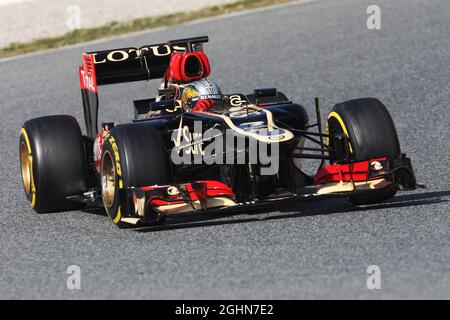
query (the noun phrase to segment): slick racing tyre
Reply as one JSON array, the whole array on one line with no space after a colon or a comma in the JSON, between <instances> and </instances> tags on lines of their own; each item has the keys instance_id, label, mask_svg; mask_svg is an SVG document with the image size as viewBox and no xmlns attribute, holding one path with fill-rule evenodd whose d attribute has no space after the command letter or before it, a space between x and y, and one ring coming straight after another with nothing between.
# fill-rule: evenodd
<instances>
[{"instance_id":1,"label":"slick racing tyre","mask_svg":"<svg viewBox=\"0 0 450 320\"><path fill-rule=\"evenodd\" d=\"M38 213L45 213L55 211L64 211L78 209L83 207L83 203L67 200L67 196L79 195L86 191L86 170L84 145L80 128L75 118L67 115L57 115L32 119L24 123L20 133L19 150L21 174L24 190L31 207Z\"/></svg>"},{"instance_id":2,"label":"slick racing tyre","mask_svg":"<svg viewBox=\"0 0 450 320\"><path fill-rule=\"evenodd\" d=\"M331 137L340 135L345 136L348 140L348 146L345 150L344 154L331 156L331 163L339 162L336 158L346 158L352 161L361 161L379 157L391 157L400 155L400 146L396 130L390 114L384 105L378 100L374 98L361 98L340 103L335 105L329 115L328 120L328 132ZM394 185L390 185L385 188L369 191L366 193L349 197L349 201L355 205L369 204L378 202L392 198L399 189ZM331 146L338 150L340 149L336 146ZM333 143L331 138L330 144Z\"/></svg>"},{"instance_id":3,"label":"slick racing tyre","mask_svg":"<svg viewBox=\"0 0 450 320\"><path fill-rule=\"evenodd\" d=\"M167 183L169 180L169 162L166 150L160 133L150 125L143 123L138 124L137 123L117 125L110 130L109 136L104 143L102 149L101 172L102 195L104 206L108 215L114 224L122 229L130 225L120 220L127 215L128 206L127 199L118 191L128 187L141 187Z\"/></svg>"}]
</instances>

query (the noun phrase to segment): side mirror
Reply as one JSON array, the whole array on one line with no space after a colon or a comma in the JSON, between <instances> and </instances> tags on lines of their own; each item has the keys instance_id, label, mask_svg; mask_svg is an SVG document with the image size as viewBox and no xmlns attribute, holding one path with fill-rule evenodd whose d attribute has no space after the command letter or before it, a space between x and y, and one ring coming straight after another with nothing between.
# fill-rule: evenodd
<instances>
[{"instance_id":1,"label":"side mirror","mask_svg":"<svg viewBox=\"0 0 450 320\"><path fill-rule=\"evenodd\" d=\"M277 89L275 88L263 88L261 89L255 89L254 91L254 95L256 99L261 98L268 97L272 97L277 96Z\"/></svg>"},{"instance_id":2,"label":"side mirror","mask_svg":"<svg viewBox=\"0 0 450 320\"><path fill-rule=\"evenodd\" d=\"M154 98L151 99L137 100L134 101L134 112L135 120L139 120L140 119L151 111L160 111L168 109L169 110L174 110L176 109L176 105L175 100L165 100L157 102L156 103Z\"/></svg>"},{"instance_id":3,"label":"side mirror","mask_svg":"<svg viewBox=\"0 0 450 320\"><path fill-rule=\"evenodd\" d=\"M176 105L175 100L165 100L161 101L155 102L150 103L150 106L149 111L156 111L168 109L175 109Z\"/></svg>"}]
</instances>

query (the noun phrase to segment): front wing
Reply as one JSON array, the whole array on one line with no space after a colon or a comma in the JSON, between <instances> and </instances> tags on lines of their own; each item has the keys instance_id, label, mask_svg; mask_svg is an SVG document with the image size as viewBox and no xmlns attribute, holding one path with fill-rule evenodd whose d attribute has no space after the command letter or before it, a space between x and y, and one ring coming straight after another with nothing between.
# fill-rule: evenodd
<instances>
[{"instance_id":1,"label":"front wing","mask_svg":"<svg viewBox=\"0 0 450 320\"><path fill-rule=\"evenodd\" d=\"M301 199L313 199L329 197L343 197L370 192L377 189L382 189L394 184L402 189L413 190L418 186L415 178L410 159L403 155L397 158L384 157L357 162L331 165L320 168L314 177L314 186L298 188L296 193L288 192L273 194L264 198L243 203L237 202L233 190L223 182L212 180L204 180L166 185L156 185L137 188L133 187L121 189L122 194L128 201L129 207L127 211L128 215L122 218L123 222L139 225L157 221L161 216L174 217L188 213L195 213L214 210L237 209L247 206L266 205L274 202Z\"/></svg>"}]
</instances>

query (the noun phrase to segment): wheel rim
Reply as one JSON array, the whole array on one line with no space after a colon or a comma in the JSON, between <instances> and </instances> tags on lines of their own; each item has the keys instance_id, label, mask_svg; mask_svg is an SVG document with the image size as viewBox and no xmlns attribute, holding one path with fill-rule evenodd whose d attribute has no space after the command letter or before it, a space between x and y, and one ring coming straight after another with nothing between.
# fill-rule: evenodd
<instances>
[{"instance_id":1,"label":"wheel rim","mask_svg":"<svg viewBox=\"0 0 450 320\"><path fill-rule=\"evenodd\" d=\"M22 141L20 148L20 157L21 169L23 185L26 193L28 196L31 192L31 165L28 150L26 144Z\"/></svg>"},{"instance_id":2,"label":"wheel rim","mask_svg":"<svg viewBox=\"0 0 450 320\"><path fill-rule=\"evenodd\" d=\"M333 117L328 120L328 125L327 130L330 137L334 136L338 134L342 134L346 136L348 140L348 155L351 160L353 152L352 150L351 152L351 144L348 136L346 132L348 130L344 130L341 124L336 118ZM330 164L335 163L337 163L340 156L341 157L345 155L331 154L330 155L331 159L330 160ZM337 145L332 145L331 139L329 137L327 142L328 146L333 147L331 148L337 149Z\"/></svg>"},{"instance_id":3,"label":"wheel rim","mask_svg":"<svg viewBox=\"0 0 450 320\"><path fill-rule=\"evenodd\" d=\"M115 165L110 152L105 150L102 161L101 169L102 195L104 204L107 208L111 208L114 204L116 192L116 184Z\"/></svg>"}]
</instances>

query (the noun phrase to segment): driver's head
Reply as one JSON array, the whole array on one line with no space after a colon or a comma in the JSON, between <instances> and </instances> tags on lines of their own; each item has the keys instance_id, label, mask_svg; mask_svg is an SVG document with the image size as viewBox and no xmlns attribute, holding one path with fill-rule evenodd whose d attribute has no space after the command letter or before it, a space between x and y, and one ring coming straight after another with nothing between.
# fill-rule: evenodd
<instances>
[{"instance_id":1,"label":"driver's head","mask_svg":"<svg viewBox=\"0 0 450 320\"><path fill-rule=\"evenodd\" d=\"M223 102L223 95L221 90L217 84L211 80L204 79L193 82L185 87L182 92L181 99L182 106L187 110L202 111L206 111L215 105Z\"/></svg>"}]
</instances>

